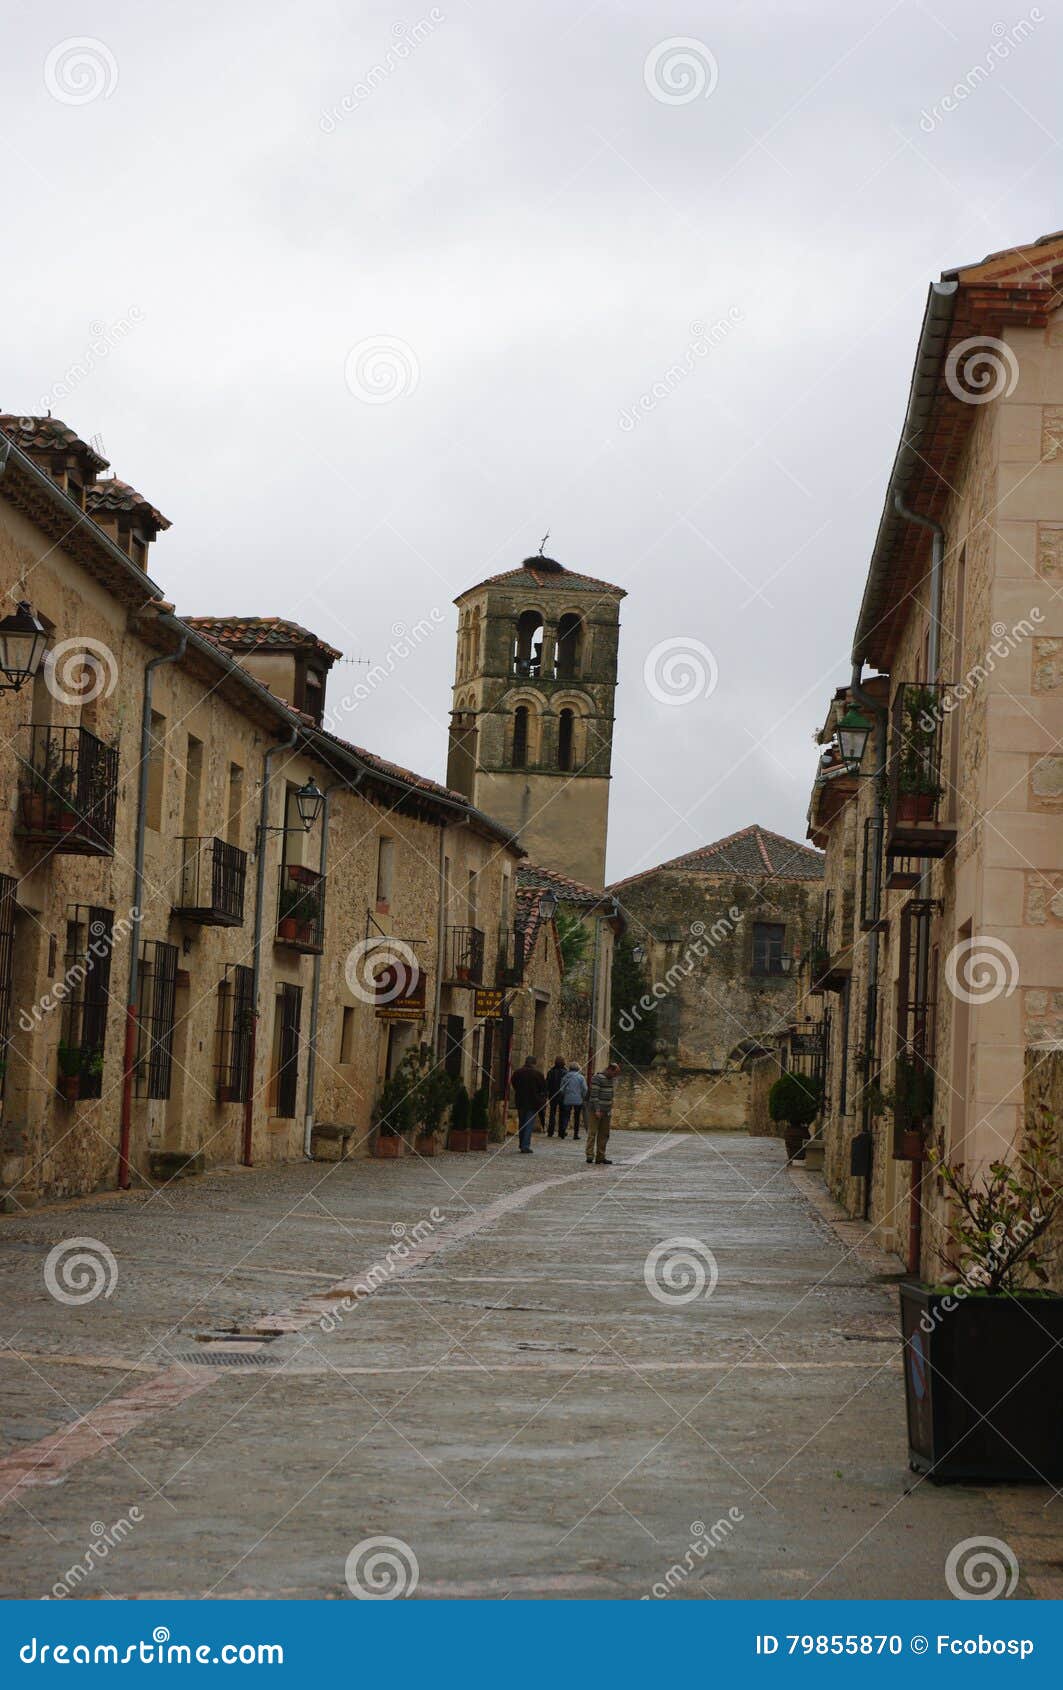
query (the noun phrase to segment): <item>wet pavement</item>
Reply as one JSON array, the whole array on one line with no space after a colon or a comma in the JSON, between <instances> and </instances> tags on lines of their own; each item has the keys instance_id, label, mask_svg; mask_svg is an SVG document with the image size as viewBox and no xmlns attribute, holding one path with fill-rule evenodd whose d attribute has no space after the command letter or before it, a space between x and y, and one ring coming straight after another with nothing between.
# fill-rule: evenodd
<instances>
[{"instance_id":1,"label":"wet pavement","mask_svg":"<svg viewBox=\"0 0 1063 1690\"><path fill-rule=\"evenodd\" d=\"M818 1181L786 1171L779 1143L731 1135L616 1133L611 1168L586 1168L581 1146L538 1138L532 1159L507 1146L483 1155L221 1171L150 1193L110 1194L0 1221L0 1527L2 1595L338 1597L377 1587L425 1597L946 1597L945 1558L958 1542L989 1535L1018 1545L1019 1595L1053 1595L1050 1492L936 1487L908 1472L893 1263L869 1250L859 1227L837 1225Z\"/></svg>"}]
</instances>

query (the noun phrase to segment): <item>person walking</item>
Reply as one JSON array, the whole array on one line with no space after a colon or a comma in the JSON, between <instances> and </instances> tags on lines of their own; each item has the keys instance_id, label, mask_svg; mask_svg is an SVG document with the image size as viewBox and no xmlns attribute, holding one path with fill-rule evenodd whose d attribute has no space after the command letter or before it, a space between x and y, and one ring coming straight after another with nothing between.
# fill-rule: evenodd
<instances>
[{"instance_id":1,"label":"person walking","mask_svg":"<svg viewBox=\"0 0 1063 1690\"><path fill-rule=\"evenodd\" d=\"M553 1137L558 1126L561 1103L560 1093L562 1084L567 1073L567 1069L563 1056L555 1056L554 1064L547 1073L546 1080L549 1114L547 1136Z\"/></svg>"},{"instance_id":2,"label":"person walking","mask_svg":"<svg viewBox=\"0 0 1063 1690\"><path fill-rule=\"evenodd\" d=\"M529 1055L522 1066L512 1074L511 1087L519 1121L519 1149L521 1153L533 1154L531 1140L537 1117L545 1105L547 1094L546 1082L534 1055Z\"/></svg>"},{"instance_id":3,"label":"person walking","mask_svg":"<svg viewBox=\"0 0 1063 1690\"><path fill-rule=\"evenodd\" d=\"M612 1165L605 1152L610 1134L611 1116L614 1100L614 1082L620 1064L610 1063L602 1070L594 1074L590 1087L588 1104L589 1114L586 1142L586 1157L588 1165Z\"/></svg>"},{"instance_id":4,"label":"person walking","mask_svg":"<svg viewBox=\"0 0 1063 1690\"><path fill-rule=\"evenodd\" d=\"M573 1138L578 1140L581 1114L588 1095L587 1083L578 1063L572 1062L568 1067L560 1084L559 1097L560 1106L559 1119L559 1139L566 1139L570 1116L573 1120L574 1126Z\"/></svg>"}]
</instances>

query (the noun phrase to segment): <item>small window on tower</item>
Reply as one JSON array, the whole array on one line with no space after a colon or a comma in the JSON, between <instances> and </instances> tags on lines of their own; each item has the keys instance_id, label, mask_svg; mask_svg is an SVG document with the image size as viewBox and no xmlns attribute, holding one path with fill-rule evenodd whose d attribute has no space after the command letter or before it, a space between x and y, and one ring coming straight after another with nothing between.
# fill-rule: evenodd
<instances>
[{"instance_id":1,"label":"small window on tower","mask_svg":"<svg viewBox=\"0 0 1063 1690\"><path fill-rule=\"evenodd\" d=\"M515 708L513 738L512 761L514 768L522 768L526 766L528 753L528 706L520 705Z\"/></svg>"},{"instance_id":2,"label":"small window on tower","mask_svg":"<svg viewBox=\"0 0 1063 1690\"><path fill-rule=\"evenodd\" d=\"M558 751L557 756L558 768L564 771L572 770L573 761L574 712L567 707L560 712L558 734Z\"/></svg>"}]
</instances>

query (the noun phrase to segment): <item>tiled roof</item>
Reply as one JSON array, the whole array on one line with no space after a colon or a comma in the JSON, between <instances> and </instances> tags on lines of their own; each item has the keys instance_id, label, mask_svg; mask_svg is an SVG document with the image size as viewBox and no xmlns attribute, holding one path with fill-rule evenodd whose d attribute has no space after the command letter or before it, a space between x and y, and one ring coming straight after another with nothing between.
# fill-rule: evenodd
<instances>
[{"instance_id":1,"label":"tiled roof","mask_svg":"<svg viewBox=\"0 0 1063 1690\"><path fill-rule=\"evenodd\" d=\"M715 874L734 874L744 877L770 877L795 880L821 880L824 873L824 858L820 852L752 823L745 829L614 884L611 891L636 883L664 870L692 870Z\"/></svg>"},{"instance_id":2,"label":"tiled roof","mask_svg":"<svg viewBox=\"0 0 1063 1690\"><path fill-rule=\"evenodd\" d=\"M85 502L87 510L92 514L100 510L147 513L154 525L161 530L168 529L172 524L149 501L126 482L116 477L112 477L86 488Z\"/></svg>"},{"instance_id":3,"label":"tiled roof","mask_svg":"<svg viewBox=\"0 0 1063 1690\"><path fill-rule=\"evenodd\" d=\"M540 588L569 590L579 592L605 592L612 595L626 596L626 590L603 580L566 568L555 560L539 556L524 559L521 566L492 576L464 590L454 602L459 602L470 593L491 585L532 585Z\"/></svg>"},{"instance_id":4,"label":"tiled roof","mask_svg":"<svg viewBox=\"0 0 1063 1690\"><path fill-rule=\"evenodd\" d=\"M78 436L74 430L57 418L49 416L39 417L0 413L0 429L22 449L28 452L65 452L76 451L96 473L109 467L108 461Z\"/></svg>"},{"instance_id":5,"label":"tiled roof","mask_svg":"<svg viewBox=\"0 0 1063 1690\"><path fill-rule=\"evenodd\" d=\"M232 652L248 652L256 650L289 650L293 648L311 648L334 661L340 658L342 653L296 622L278 617L190 617L183 618L192 626Z\"/></svg>"},{"instance_id":6,"label":"tiled roof","mask_svg":"<svg viewBox=\"0 0 1063 1690\"><path fill-rule=\"evenodd\" d=\"M522 864L518 872L518 881L522 889L554 890L561 901L578 904L594 905L604 900L607 895L603 889L596 889L569 877L535 864Z\"/></svg>"}]
</instances>

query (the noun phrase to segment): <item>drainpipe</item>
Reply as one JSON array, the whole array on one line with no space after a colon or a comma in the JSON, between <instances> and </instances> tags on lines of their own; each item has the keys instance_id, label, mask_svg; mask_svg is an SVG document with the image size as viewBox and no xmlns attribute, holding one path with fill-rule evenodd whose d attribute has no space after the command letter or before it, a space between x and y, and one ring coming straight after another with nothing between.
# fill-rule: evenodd
<instances>
[{"instance_id":1,"label":"drainpipe","mask_svg":"<svg viewBox=\"0 0 1063 1690\"><path fill-rule=\"evenodd\" d=\"M613 897L610 915L595 914L595 940L592 975L591 1010L588 1044L588 1065L592 1078L596 1064L597 1042L597 1019L600 1001L601 941L602 922L616 917L619 912L617 899ZM611 1057L611 1050L607 1049L607 1057Z\"/></svg>"},{"instance_id":2,"label":"drainpipe","mask_svg":"<svg viewBox=\"0 0 1063 1690\"><path fill-rule=\"evenodd\" d=\"M252 1021L249 1043L248 1068L249 1076L248 1097L245 1103L242 1151L242 1165L252 1167L253 1120L261 964L261 953L266 857L269 835L267 831L268 822L271 766L274 757L293 748L298 740L298 727L293 727L287 741L267 748L264 759L260 807L259 828L256 843L257 853L252 972Z\"/></svg>"},{"instance_id":3,"label":"drainpipe","mask_svg":"<svg viewBox=\"0 0 1063 1690\"><path fill-rule=\"evenodd\" d=\"M314 1122L314 1097L316 1073L316 1047L319 1009L322 954L316 953L313 960L310 1023L307 1063L306 1100L305 1106L303 1152L306 1159L311 1159L311 1145ZM361 771L353 781L337 780L325 788L321 823L322 829L319 856L319 872L323 879L327 873L328 850L328 827L331 795L337 790L346 787L357 789L363 778Z\"/></svg>"},{"instance_id":4,"label":"drainpipe","mask_svg":"<svg viewBox=\"0 0 1063 1690\"><path fill-rule=\"evenodd\" d=\"M118 1177L118 1189L127 1190L131 1184L130 1155L133 1083L137 1044L140 953L139 929L135 927L131 940L125 1021ZM133 909L140 914L143 901L145 842L154 673L159 667L177 662L184 657L188 634L181 631L175 651L151 659L145 667L142 705L137 822L134 860Z\"/></svg>"},{"instance_id":5,"label":"drainpipe","mask_svg":"<svg viewBox=\"0 0 1063 1690\"><path fill-rule=\"evenodd\" d=\"M437 1050L444 962L447 893L445 859L446 822L441 822L439 829L437 921L436 942L436 973L433 996L433 1017L429 1032L429 1041L433 1049Z\"/></svg>"},{"instance_id":6,"label":"drainpipe","mask_svg":"<svg viewBox=\"0 0 1063 1690\"><path fill-rule=\"evenodd\" d=\"M857 704L871 713L876 725L875 807L874 816L878 824L878 835L881 847L884 820L884 805L881 786L881 777L886 765L887 751L887 707L865 691L861 683L862 662L854 662L849 692ZM875 1013L878 1002L879 934L875 929L868 937L868 962L869 978L875 985L875 993L865 1001L864 1033L864 1051L870 1053L875 1037ZM864 1182L862 1213L865 1220L870 1218L873 1167L874 1133L869 1129L866 1105L863 1112L863 1126L869 1133L868 1169ZM874 872L876 885L875 908L881 910L882 891L882 849L876 853Z\"/></svg>"},{"instance_id":7,"label":"drainpipe","mask_svg":"<svg viewBox=\"0 0 1063 1690\"><path fill-rule=\"evenodd\" d=\"M930 610L927 667L929 684L936 684L940 663L940 634L944 543L944 530L940 524L911 510L905 505L901 493L896 493L894 500L895 510L904 519L931 532ZM921 1264L922 1209L921 1202L924 1167L922 1158L913 1160L910 1193L909 1237L906 1267L910 1273L918 1275ZM917 967L923 979L926 975L929 959L925 952L927 936L921 928L921 953L917 960ZM923 876L919 890L921 897L927 897L930 891L929 870Z\"/></svg>"}]
</instances>

